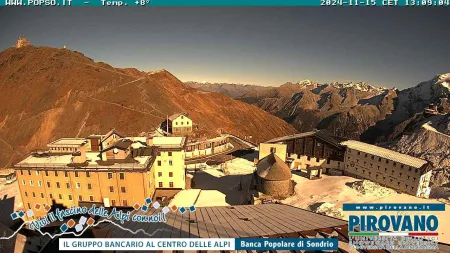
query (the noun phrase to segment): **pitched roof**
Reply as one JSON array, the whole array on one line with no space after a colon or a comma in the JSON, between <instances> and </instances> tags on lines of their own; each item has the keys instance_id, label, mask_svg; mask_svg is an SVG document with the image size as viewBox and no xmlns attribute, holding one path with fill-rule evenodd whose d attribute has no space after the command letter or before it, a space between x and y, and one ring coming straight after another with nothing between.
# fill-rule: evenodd
<instances>
[{"instance_id":1,"label":"pitched roof","mask_svg":"<svg viewBox=\"0 0 450 253\"><path fill-rule=\"evenodd\" d=\"M291 179L291 171L287 164L280 159L276 154L272 153L260 160L257 165L257 174L262 178L272 181L282 181Z\"/></svg>"},{"instance_id":2,"label":"pitched roof","mask_svg":"<svg viewBox=\"0 0 450 253\"><path fill-rule=\"evenodd\" d=\"M341 147L341 145L332 137L328 134L326 130L315 130L313 131L305 132L297 134L280 137L269 140L267 143L273 143L296 139L301 138L312 136L314 136L332 145L337 147Z\"/></svg>"},{"instance_id":3,"label":"pitched roof","mask_svg":"<svg viewBox=\"0 0 450 253\"><path fill-rule=\"evenodd\" d=\"M101 138L101 142L102 142L112 135L115 134L122 138L123 136L120 134L113 128L112 130L111 130Z\"/></svg>"},{"instance_id":4,"label":"pitched roof","mask_svg":"<svg viewBox=\"0 0 450 253\"><path fill-rule=\"evenodd\" d=\"M178 113L171 115L168 119L171 121L175 120L177 118L182 115L187 117L189 118L187 113L183 112L185 113Z\"/></svg>"},{"instance_id":5,"label":"pitched roof","mask_svg":"<svg viewBox=\"0 0 450 253\"><path fill-rule=\"evenodd\" d=\"M353 149L370 154L387 159L416 168L420 168L424 165L428 163L428 161L394 151L388 149L373 145L362 142L351 140L345 141L341 143L349 148Z\"/></svg>"},{"instance_id":6,"label":"pitched roof","mask_svg":"<svg viewBox=\"0 0 450 253\"><path fill-rule=\"evenodd\" d=\"M127 150L133 142L134 141L132 141L128 139L120 139L112 145L107 148L101 151L104 152L113 149L117 148L118 149L123 150Z\"/></svg>"}]
</instances>

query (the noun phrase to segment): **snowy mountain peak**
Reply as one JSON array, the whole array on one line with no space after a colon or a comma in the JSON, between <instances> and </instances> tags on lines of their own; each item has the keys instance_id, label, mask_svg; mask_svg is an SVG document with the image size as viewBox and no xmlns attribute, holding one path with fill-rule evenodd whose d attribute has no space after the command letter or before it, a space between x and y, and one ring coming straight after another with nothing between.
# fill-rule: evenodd
<instances>
[{"instance_id":1,"label":"snowy mountain peak","mask_svg":"<svg viewBox=\"0 0 450 253\"><path fill-rule=\"evenodd\" d=\"M346 83L332 82L334 83L330 83L330 85L336 88L341 89L350 89L368 92L381 92L387 90L387 88L381 87L378 88L368 84L369 83L363 82L355 82L357 83L351 82Z\"/></svg>"},{"instance_id":2,"label":"snowy mountain peak","mask_svg":"<svg viewBox=\"0 0 450 253\"><path fill-rule=\"evenodd\" d=\"M446 74L437 75L434 80L436 84L439 84L444 87L448 89L450 88L449 86L450 82L450 73L444 73Z\"/></svg>"},{"instance_id":3,"label":"snowy mountain peak","mask_svg":"<svg viewBox=\"0 0 450 253\"><path fill-rule=\"evenodd\" d=\"M300 85L305 85L305 86L313 84L312 83L312 81L308 79L304 79L306 80L302 80L297 83Z\"/></svg>"}]
</instances>

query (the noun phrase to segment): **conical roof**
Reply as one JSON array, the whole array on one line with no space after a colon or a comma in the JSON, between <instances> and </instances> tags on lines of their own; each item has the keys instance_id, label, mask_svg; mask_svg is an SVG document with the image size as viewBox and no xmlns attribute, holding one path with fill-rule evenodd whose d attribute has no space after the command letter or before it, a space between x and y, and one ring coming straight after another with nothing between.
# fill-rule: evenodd
<instances>
[{"instance_id":1,"label":"conical roof","mask_svg":"<svg viewBox=\"0 0 450 253\"><path fill-rule=\"evenodd\" d=\"M276 181L280 181L287 180L291 179L291 171L287 164L281 160L278 156L272 153L258 162L257 167L257 172L258 176L267 180Z\"/></svg>"}]
</instances>

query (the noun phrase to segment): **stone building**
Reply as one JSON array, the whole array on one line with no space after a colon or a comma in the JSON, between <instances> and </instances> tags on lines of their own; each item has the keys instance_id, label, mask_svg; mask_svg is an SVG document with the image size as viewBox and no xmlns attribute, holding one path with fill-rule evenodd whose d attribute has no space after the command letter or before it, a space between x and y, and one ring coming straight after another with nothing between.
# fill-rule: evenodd
<instances>
[{"instance_id":1,"label":"stone building","mask_svg":"<svg viewBox=\"0 0 450 253\"><path fill-rule=\"evenodd\" d=\"M259 160L271 153L277 154L279 158L289 164L292 169L301 170L305 170L309 167L316 166L321 166L326 173L332 172L330 170L342 171L344 166L344 160L345 146L340 145L338 141L324 130L317 130L293 135L276 138L260 144Z\"/></svg>"},{"instance_id":2,"label":"stone building","mask_svg":"<svg viewBox=\"0 0 450 253\"><path fill-rule=\"evenodd\" d=\"M290 169L283 160L278 157L275 153L272 153L260 160L257 165L257 169L255 174L255 178L257 189L264 194L272 196L276 198L285 198L293 194L293 183L291 179L292 174Z\"/></svg>"},{"instance_id":3,"label":"stone building","mask_svg":"<svg viewBox=\"0 0 450 253\"><path fill-rule=\"evenodd\" d=\"M344 175L360 178L368 179L387 187L419 197L429 198L430 190L429 184L432 171L432 166L428 161L369 144L353 140L349 140L341 143L346 146Z\"/></svg>"},{"instance_id":4,"label":"stone building","mask_svg":"<svg viewBox=\"0 0 450 253\"><path fill-rule=\"evenodd\" d=\"M180 136L182 135L186 135L190 134L193 130L193 122L191 118L189 117L187 113L178 113L168 117L166 124L167 130L171 134Z\"/></svg>"}]
</instances>

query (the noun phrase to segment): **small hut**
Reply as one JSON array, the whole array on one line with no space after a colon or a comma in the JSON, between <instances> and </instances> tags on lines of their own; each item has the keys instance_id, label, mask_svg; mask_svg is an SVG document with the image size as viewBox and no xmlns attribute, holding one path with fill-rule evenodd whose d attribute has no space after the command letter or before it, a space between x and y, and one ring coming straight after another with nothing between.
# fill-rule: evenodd
<instances>
[{"instance_id":1,"label":"small hut","mask_svg":"<svg viewBox=\"0 0 450 253\"><path fill-rule=\"evenodd\" d=\"M291 180L291 171L287 164L280 159L276 154L272 153L260 160L257 165L256 175L256 183L258 191L276 198L283 198L287 197L291 195L293 191L293 184Z\"/></svg>"}]
</instances>

